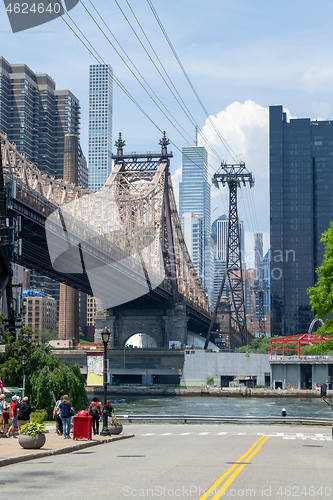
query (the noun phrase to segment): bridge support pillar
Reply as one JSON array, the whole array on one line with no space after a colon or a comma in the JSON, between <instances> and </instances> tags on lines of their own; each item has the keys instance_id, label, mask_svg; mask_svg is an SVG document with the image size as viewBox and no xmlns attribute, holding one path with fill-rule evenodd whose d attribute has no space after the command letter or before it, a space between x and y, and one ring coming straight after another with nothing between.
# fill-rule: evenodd
<instances>
[{"instance_id":1,"label":"bridge support pillar","mask_svg":"<svg viewBox=\"0 0 333 500\"><path fill-rule=\"evenodd\" d=\"M183 345L186 345L187 337L187 324L186 305L180 303L173 308L168 310L166 315L163 318L165 322L165 345L169 347L169 343L174 341L179 342Z\"/></svg>"},{"instance_id":2,"label":"bridge support pillar","mask_svg":"<svg viewBox=\"0 0 333 500\"><path fill-rule=\"evenodd\" d=\"M114 348L114 319L115 319L114 315L107 310L101 310L97 312L95 320L95 328L94 343L103 343L101 333L106 327L110 332L109 348Z\"/></svg>"},{"instance_id":3,"label":"bridge support pillar","mask_svg":"<svg viewBox=\"0 0 333 500\"><path fill-rule=\"evenodd\" d=\"M176 306L162 307L154 307L122 306L111 309L98 312L95 321L95 343L102 343L101 333L104 328L108 328L111 332L110 341L110 347L120 347L124 346L129 338L134 335L140 333L149 335L153 339L153 343L158 347L169 347L169 342L179 343L183 346L186 345L187 335L187 317L185 304L177 304Z\"/></svg>"}]
</instances>

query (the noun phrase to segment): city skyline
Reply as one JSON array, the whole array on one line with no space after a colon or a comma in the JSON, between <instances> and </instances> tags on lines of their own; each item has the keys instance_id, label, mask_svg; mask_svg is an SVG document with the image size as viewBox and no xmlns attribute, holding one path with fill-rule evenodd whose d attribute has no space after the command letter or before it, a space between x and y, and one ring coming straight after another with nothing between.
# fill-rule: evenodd
<instances>
[{"instance_id":1,"label":"city skyline","mask_svg":"<svg viewBox=\"0 0 333 500\"><path fill-rule=\"evenodd\" d=\"M253 234L259 231L264 233L264 252L268 247L269 220L268 187L268 106L281 103L293 116L330 119L332 113L331 76L333 72L331 42L333 5L327 4L321 10L311 1L274 4L261 1L250 4L244 0L228 4L210 1L203 4L190 1L165 3L155 0L155 7L180 58L207 110L232 149L246 164L255 177L256 183L252 193L240 192L240 216L245 222L247 248L253 247ZM59 88L70 88L79 99L82 108L81 141L84 154L88 157L88 97L89 65L97 62L66 24L65 20L75 29L68 15L40 27L12 34L4 5L0 5L1 18L2 56L13 63L25 63L34 70L49 74L56 81ZM155 91L186 130L186 140L178 133L143 90L101 33L80 2L69 14L104 60L112 66L116 75L161 130L166 130L167 135L178 148L171 144L174 156L171 166L176 191L180 176L181 148L195 140L195 127L187 120L162 81L115 4L101 1L98 7L103 19L112 27L113 33ZM146 3L141 1L139 7L133 7L144 29L199 126L214 148L224 160L230 161L230 155L221 143L195 98ZM156 150L161 133L115 84L114 95L114 137L121 131L130 151ZM214 188L212 192L212 211L224 212L228 193ZM209 176L218 167L219 158L208 150L211 165ZM100 18L92 11L108 37L115 43ZM249 205L255 203L256 213L250 216ZM138 28L131 13L127 10L131 22ZM199 133L199 145L204 145ZM234 37L235 26L240 27ZM248 242L249 232L252 241Z\"/></svg>"}]
</instances>

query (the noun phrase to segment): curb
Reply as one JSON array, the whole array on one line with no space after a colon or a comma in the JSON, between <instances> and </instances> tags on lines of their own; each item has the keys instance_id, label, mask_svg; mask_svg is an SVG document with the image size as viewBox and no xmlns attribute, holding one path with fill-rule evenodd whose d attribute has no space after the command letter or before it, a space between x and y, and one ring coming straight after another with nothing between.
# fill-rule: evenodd
<instances>
[{"instance_id":1,"label":"curb","mask_svg":"<svg viewBox=\"0 0 333 500\"><path fill-rule=\"evenodd\" d=\"M104 444L111 442L130 438L134 437L134 434L128 434L120 436L115 436L111 438L106 438L102 440L98 441L88 441L78 444L72 445L68 447L56 450L52 450L43 452L37 454L33 454L5 459L0 459L0 467L2 467L13 464L27 461L44 457L63 454L69 453L86 448L89 448L93 446Z\"/></svg>"}]
</instances>

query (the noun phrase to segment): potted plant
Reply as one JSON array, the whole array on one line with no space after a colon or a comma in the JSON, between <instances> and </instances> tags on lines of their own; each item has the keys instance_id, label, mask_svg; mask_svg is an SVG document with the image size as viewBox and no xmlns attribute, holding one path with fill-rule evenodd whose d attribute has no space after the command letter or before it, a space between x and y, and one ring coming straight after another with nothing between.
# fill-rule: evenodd
<instances>
[{"instance_id":1,"label":"potted plant","mask_svg":"<svg viewBox=\"0 0 333 500\"><path fill-rule=\"evenodd\" d=\"M111 434L119 434L122 432L123 428L122 424L118 420L113 410L111 413L111 415L108 420L108 428Z\"/></svg>"},{"instance_id":2,"label":"potted plant","mask_svg":"<svg viewBox=\"0 0 333 500\"><path fill-rule=\"evenodd\" d=\"M28 449L38 449L42 447L45 443L45 433L48 432L44 424L39 423L35 422L30 422L21 426L21 433L19 436L19 443L23 448Z\"/></svg>"}]
</instances>

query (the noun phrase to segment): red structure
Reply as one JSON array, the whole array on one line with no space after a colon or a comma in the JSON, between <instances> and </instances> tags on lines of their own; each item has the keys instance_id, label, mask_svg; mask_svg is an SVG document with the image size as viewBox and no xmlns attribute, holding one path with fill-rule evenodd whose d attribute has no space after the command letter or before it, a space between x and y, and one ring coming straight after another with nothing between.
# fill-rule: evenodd
<instances>
[{"instance_id":1,"label":"red structure","mask_svg":"<svg viewBox=\"0 0 333 500\"><path fill-rule=\"evenodd\" d=\"M73 440L82 439L92 440L92 417L91 417L87 415L85 416L74 416L73 419Z\"/></svg>"},{"instance_id":2,"label":"red structure","mask_svg":"<svg viewBox=\"0 0 333 500\"><path fill-rule=\"evenodd\" d=\"M278 355L280 356L284 356L286 352L292 352L299 357L301 356L301 344L316 344L325 342L329 337L318 337L317 335L307 334L302 334L293 336L281 337L273 339L270 339L271 347L271 359L273 356L273 351L275 355L275 359ZM291 344L296 344L296 346L292 347Z\"/></svg>"}]
</instances>

